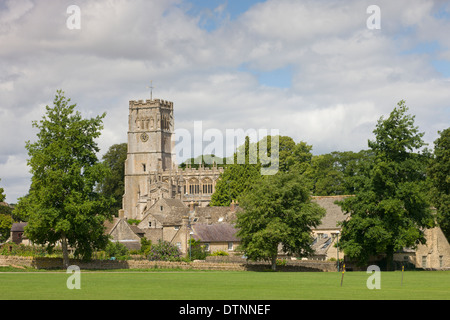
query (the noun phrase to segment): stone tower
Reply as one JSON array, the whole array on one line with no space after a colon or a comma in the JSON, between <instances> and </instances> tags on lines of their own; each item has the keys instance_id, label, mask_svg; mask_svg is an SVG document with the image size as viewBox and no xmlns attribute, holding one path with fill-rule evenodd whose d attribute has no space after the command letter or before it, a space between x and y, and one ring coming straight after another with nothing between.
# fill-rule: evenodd
<instances>
[{"instance_id":1,"label":"stone tower","mask_svg":"<svg viewBox=\"0 0 450 320\"><path fill-rule=\"evenodd\" d=\"M152 100L129 101L129 121L127 158L125 164L125 192L123 198L123 215L129 219L141 219L142 212L147 204L147 198L149 191L149 174L153 172L169 170L173 167L172 142L172 137L174 129L173 103L158 99Z\"/></svg>"}]
</instances>

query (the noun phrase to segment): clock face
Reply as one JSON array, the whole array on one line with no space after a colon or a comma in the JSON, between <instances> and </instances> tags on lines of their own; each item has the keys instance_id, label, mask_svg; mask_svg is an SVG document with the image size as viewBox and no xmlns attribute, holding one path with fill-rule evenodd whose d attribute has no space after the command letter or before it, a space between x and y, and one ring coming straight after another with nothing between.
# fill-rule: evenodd
<instances>
[{"instance_id":1,"label":"clock face","mask_svg":"<svg viewBox=\"0 0 450 320\"><path fill-rule=\"evenodd\" d=\"M143 142L147 142L149 138L149 137L147 133L142 133L140 137Z\"/></svg>"}]
</instances>

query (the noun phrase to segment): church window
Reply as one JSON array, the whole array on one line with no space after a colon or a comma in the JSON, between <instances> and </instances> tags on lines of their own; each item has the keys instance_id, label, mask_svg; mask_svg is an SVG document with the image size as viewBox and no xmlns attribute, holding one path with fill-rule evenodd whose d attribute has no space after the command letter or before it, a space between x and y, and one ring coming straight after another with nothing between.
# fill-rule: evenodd
<instances>
[{"instance_id":1,"label":"church window","mask_svg":"<svg viewBox=\"0 0 450 320\"><path fill-rule=\"evenodd\" d=\"M199 194L200 192L199 180L194 179L190 181L189 186L189 194Z\"/></svg>"},{"instance_id":2,"label":"church window","mask_svg":"<svg viewBox=\"0 0 450 320\"><path fill-rule=\"evenodd\" d=\"M146 171L146 164L142 164L143 170L145 173Z\"/></svg>"},{"instance_id":3,"label":"church window","mask_svg":"<svg viewBox=\"0 0 450 320\"><path fill-rule=\"evenodd\" d=\"M151 228L152 226L152 222L150 222L152 221L148 222L148 227Z\"/></svg>"},{"instance_id":4,"label":"church window","mask_svg":"<svg viewBox=\"0 0 450 320\"><path fill-rule=\"evenodd\" d=\"M203 194L211 194L213 193L213 189L212 180L208 178L207 178L203 180L202 181L202 188Z\"/></svg>"}]
</instances>

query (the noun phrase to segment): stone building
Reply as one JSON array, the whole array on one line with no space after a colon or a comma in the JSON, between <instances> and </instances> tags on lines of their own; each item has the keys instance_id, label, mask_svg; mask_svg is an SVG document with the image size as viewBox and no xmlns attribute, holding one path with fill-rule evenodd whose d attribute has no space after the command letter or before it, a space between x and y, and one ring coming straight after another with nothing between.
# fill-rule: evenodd
<instances>
[{"instance_id":1,"label":"stone building","mask_svg":"<svg viewBox=\"0 0 450 320\"><path fill-rule=\"evenodd\" d=\"M335 202L342 200L349 196L316 196L311 200L326 210L326 214L318 226L312 230L314 241L312 245L315 253L311 259L319 260L342 259L344 258L344 252L340 250L338 252L338 246L337 246L341 229L339 223L344 221L349 218Z\"/></svg>"},{"instance_id":2,"label":"stone building","mask_svg":"<svg viewBox=\"0 0 450 320\"><path fill-rule=\"evenodd\" d=\"M139 229L143 230L145 237L155 243L160 239L171 243L177 247L184 256L188 253L189 238L198 240L204 245L209 246L209 252L219 251L218 242L226 242L228 247L228 242L233 242L231 250L235 249L238 242L236 238L228 237L229 234L235 234L237 230L233 227L236 219L236 214L240 209L234 202L228 207L202 207L197 203L191 201L188 207L184 202L179 199L172 199L162 198L157 201L146 212L145 216L137 226ZM217 237L211 239L210 234L204 232L205 226L212 226L208 228L217 232L227 230L227 236L219 241Z\"/></svg>"},{"instance_id":3,"label":"stone building","mask_svg":"<svg viewBox=\"0 0 450 320\"><path fill-rule=\"evenodd\" d=\"M124 218L142 220L146 214L147 210L153 206L161 198L178 199L187 204L192 201L196 201L199 206L205 206L209 204L211 196L214 192L216 182L223 169L218 167L206 168L202 166L198 169L188 167L184 170L178 168L175 161L173 137L174 133L174 112L173 103L155 98L154 100L129 101L128 136L128 143L127 158L125 164L125 190L122 207Z\"/></svg>"}]
</instances>

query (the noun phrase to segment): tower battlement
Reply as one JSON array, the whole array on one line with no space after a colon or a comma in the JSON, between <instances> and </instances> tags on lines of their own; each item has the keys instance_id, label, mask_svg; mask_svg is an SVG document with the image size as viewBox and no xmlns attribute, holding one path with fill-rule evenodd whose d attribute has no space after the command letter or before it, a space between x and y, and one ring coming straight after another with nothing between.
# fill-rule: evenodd
<instances>
[{"instance_id":1,"label":"tower battlement","mask_svg":"<svg viewBox=\"0 0 450 320\"><path fill-rule=\"evenodd\" d=\"M172 109L173 109L173 102L160 99L154 99L152 100L149 99L145 100L133 100L129 101L129 107L132 108L142 107L146 106L150 107L157 106L166 107Z\"/></svg>"}]
</instances>

